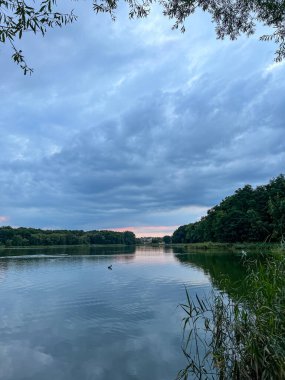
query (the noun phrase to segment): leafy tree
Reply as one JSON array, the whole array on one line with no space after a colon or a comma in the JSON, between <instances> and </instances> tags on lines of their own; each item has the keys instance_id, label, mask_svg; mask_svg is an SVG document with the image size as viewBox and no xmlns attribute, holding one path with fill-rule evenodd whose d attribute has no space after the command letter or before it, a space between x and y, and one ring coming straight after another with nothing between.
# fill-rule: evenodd
<instances>
[{"instance_id":1,"label":"leafy tree","mask_svg":"<svg viewBox=\"0 0 285 380\"><path fill-rule=\"evenodd\" d=\"M123 234L123 240L124 244L131 245L135 244L136 238L135 239L135 235L134 233L129 231L125 231Z\"/></svg>"},{"instance_id":2,"label":"leafy tree","mask_svg":"<svg viewBox=\"0 0 285 380\"><path fill-rule=\"evenodd\" d=\"M158 237L153 237L151 241L152 244L158 244L162 242L162 238Z\"/></svg>"},{"instance_id":3,"label":"leafy tree","mask_svg":"<svg viewBox=\"0 0 285 380\"><path fill-rule=\"evenodd\" d=\"M9 246L27 246L31 245L40 246L61 245L104 244L120 244L131 245L135 244L136 240L135 233L128 231L123 232L105 231L87 231L87 232L75 230L44 230L29 228L12 228L8 226L0 227L0 245Z\"/></svg>"},{"instance_id":4,"label":"leafy tree","mask_svg":"<svg viewBox=\"0 0 285 380\"><path fill-rule=\"evenodd\" d=\"M4 43L8 42L11 46L13 51L12 59L22 68L25 75L33 71L28 65L23 55L22 51L15 46L15 40L21 39L24 33L30 32L44 36L49 28L57 27L61 27L76 20L76 16L72 13L66 14L55 11L56 7L56 0L45 0L38 3L27 2L24 0L0 0L0 42Z\"/></svg>"},{"instance_id":5,"label":"leafy tree","mask_svg":"<svg viewBox=\"0 0 285 380\"><path fill-rule=\"evenodd\" d=\"M285 178L283 174L271 180L266 186L259 186L255 189L248 185L238 190L232 195L226 198L218 205L208 211L207 216L203 217L200 221L179 227L174 233L172 239L174 243L191 243L212 241L215 242L249 242L274 241L280 241L285 235Z\"/></svg>"},{"instance_id":6,"label":"leafy tree","mask_svg":"<svg viewBox=\"0 0 285 380\"><path fill-rule=\"evenodd\" d=\"M210 14L213 22L216 26L216 30L217 38L222 39L228 37L233 40L237 38L242 34L249 36L254 34L256 30L256 25L260 23L273 29L273 33L261 36L260 39L264 41L274 40L278 45L276 52L276 61L281 61L285 56L285 0L168 0L144 0L140 3L135 0L125 0L129 6L129 18L140 17L138 18L146 17L150 12L152 4L156 2L162 5L164 15L174 20L173 30L180 28L183 33L185 30L185 20L199 9ZM102 12L109 13L114 20L115 14L118 4L118 0L93 0L93 5L95 12Z\"/></svg>"},{"instance_id":7,"label":"leafy tree","mask_svg":"<svg viewBox=\"0 0 285 380\"><path fill-rule=\"evenodd\" d=\"M259 37L264 41L273 40L278 46L275 59L280 62L285 56L285 0L165 0L143 0L139 2L135 0L125 0L129 7L129 18L142 18L149 15L153 3L159 3L162 7L164 15L174 20L173 28L180 28L183 33L185 29L184 21L199 9L209 13L216 28L217 38L222 39L228 36L232 41L242 34L249 36L255 33L257 24L260 23L273 29L272 33ZM10 43L13 50L12 58L23 69L24 74L32 72L25 60L22 51L15 46L14 41L22 38L23 34L28 31L45 35L48 28L60 27L76 20L76 15L72 12L67 14L58 12L56 0L45 0L36 4L23 0L0 0L0 43ZM93 8L96 13L109 13L112 19L116 19L116 10L118 6L118 0L93 0Z\"/></svg>"},{"instance_id":8,"label":"leafy tree","mask_svg":"<svg viewBox=\"0 0 285 380\"><path fill-rule=\"evenodd\" d=\"M186 237L187 225L183 225L185 226L181 226L176 230L174 232L172 238L172 242L175 243L182 243L186 242Z\"/></svg>"},{"instance_id":9,"label":"leafy tree","mask_svg":"<svg viewBox=\"0 0 285 380\"><path fill-rule=\"evenodd\" d=\"M171 244L172 240L171 236L167 235L165 235L162 239L165 244Z\"/></svg>"}]
</instances>

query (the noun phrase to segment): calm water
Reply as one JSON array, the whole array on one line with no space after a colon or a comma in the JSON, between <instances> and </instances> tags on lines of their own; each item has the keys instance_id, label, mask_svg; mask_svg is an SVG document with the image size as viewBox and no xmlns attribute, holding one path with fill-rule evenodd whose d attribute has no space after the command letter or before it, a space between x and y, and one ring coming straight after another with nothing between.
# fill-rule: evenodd
<instances>
[{"instance_id":1,"label":"calm water","mask_svg":"<svg viewBox=\"0 0 285 380\"><path fill-rule=\"evenodd\" d=\"M185 360L181 350L182 328L182 312L178 305L185 301L185 285L194 293L202 294L207 292L214 286L219 288L219 280L226 274L230 274L232 280L240 278L241 270L239 259L228 255L190 253L164 248L142 247L141 248L67 249L5 251L5 256L0 257L0 379L11 380L51 380L90 380L174 380L177 372L185 366ZM108 270L109 264L113 264L113 270Z\"/></svg>"}]
</instances>

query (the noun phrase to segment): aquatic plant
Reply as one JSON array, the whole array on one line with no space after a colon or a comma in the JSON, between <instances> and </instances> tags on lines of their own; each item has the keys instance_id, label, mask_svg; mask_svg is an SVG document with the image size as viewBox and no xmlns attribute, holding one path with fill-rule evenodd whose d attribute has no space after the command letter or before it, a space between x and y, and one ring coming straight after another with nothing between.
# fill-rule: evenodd
<instances>
[{"instance_id":1,"label":"aquatic plant","mask_svg":"<svg viewBox=\"0 0 285 380\"><path fill-rule=\"evenodd\" d=\"M262 261L247 261L248 274L243 285L248 288L246 293L238 299L232 299L223 291L214 291L210 296L202 298L197 296L193 298L186 289L187 302L181 306L185 312L184 327L183 351L188 363L186 367L178 373L177 379L211 379L254 380L262 379L267 380L285 379L285 255L276 255L268 257Z\"/></svg>"}]
</instances>

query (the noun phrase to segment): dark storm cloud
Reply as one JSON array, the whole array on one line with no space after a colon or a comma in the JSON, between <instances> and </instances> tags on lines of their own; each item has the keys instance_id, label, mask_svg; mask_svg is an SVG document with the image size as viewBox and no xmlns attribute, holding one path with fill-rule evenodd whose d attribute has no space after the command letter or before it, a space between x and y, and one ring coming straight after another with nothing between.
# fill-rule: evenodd
<instances>
[{"instance_id":1,"label":"dark storm cloud","mask_svg":"<svg viewBox=\"0 0 285 380\"><path fill-rule=\"evenodd\" d=\"M53 33L45 39L34 43L45 59L38 58L30 52L38 71L30 78L25 78L6 62L9 78L3 78L1 88L4 95L1 104L0 139L0 188L2 203L0 215L10 217L12 224L46 227L103 228L146 225L180 225L196 218L208 208L245 183L260 184L284 171L285 148L284 131L284 65L272 64L271 48L252 40L241 40L237 42L216 42L205 20L205 32L192 30L192 34L181 35L170 30L157 14L152 18L131 24L125 19L112 25L104 18L98 18L94 29L94 18L85 14L86 21L61 32Z\"/></svg>"}]
</instances>

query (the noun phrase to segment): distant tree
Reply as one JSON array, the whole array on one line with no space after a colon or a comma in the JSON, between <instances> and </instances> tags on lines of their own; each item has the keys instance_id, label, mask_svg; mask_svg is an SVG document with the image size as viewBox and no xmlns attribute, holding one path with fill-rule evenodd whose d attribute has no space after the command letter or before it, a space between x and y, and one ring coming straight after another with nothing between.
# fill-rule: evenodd
<instances>
[{"instance_id":1,"label":"distant tree","mask_svg":"<svg viewBox=\"0 0 285 380\"><path fill-rule=\"evenodd\" d=\"M186 241L186 237L187 225L182 225L184 226L180 226L177 230L174 231L172 238L172 242L175 243L185 243Z\"/></svg>"},{"instance_id":2,"label":"distant tree","mask_svg":"<svg viewBox=\"0 0 285 380\"><path fill-rule=\"evenodd\" d=\"M232 41L242 34L249 36L255 33L257 24L260 23L273 29L272 33L259 37L264 41L273 40L278 46L275 59L280 62L285 56L285 0L279 0L165 0L143 0L139 2L135 0L125 0L129 7L129 18L142 18L149 15L153 3L159 3L162 7L164 15L174 20L173 29L180 28L183 33L185 29L184 21L199 9L209 13L216 28L217 38L222 39L228 36ZM10 44L13 50L12 58L23 70L25 75L33 70L28 66L21 50L15 46L15 40L21 39L24 33L28 31L45 36L47 29L57 26L61 27L76 20L76 16L71 12L67 14L58 12L56 0L47 0L39 2L36 7L33 2L27 2L23 0L0 0L0 42ZM116 19L116 10L118 6L118 0L93 0L93 8L96 13L109 13L112 19Z\"/></svg>"},{"instance_id":3,"label":"distant tree","mask_svg":"<svg viewBox=\"0 0 285 380\"><path fill-rule=\"evenodd\" d=\"M173 234L172 243L191 243L212 241L215 242L244 242L281 241L285 236L285 179L284 175L280 175L272 180L267 185L259 186L254 190L249 184L238 190L232 195L225 198L220 204L213 207L200 221L179 227Z\"/></svg>"},{"instance_id":4,"label":"distant tree","mask_svg":"<svg viewBox=\"0 0 285 380\"><path fill-rule=\"evenodd\" d=\"M99 231L87 231L87 232L75 230L44 230L29 228L12 228L9 226L0 227L0 245L9 246L22 246L35 245L37 246L56 245L101 244L117 244L134 245L136 242L136 238L134 233L129 231L123 232L118 232L105 230Z\"/></svg>"},{"instance_id":5,"label":"distant tree","mask_svg":"<svg viewBox=\"0 0 285 380\"><path fill-rule=\"evenodd\" d=\"M165 244L171 244L172 240L171 236L166 235L166 237L165 235L162 239Z\"/></svg>"},{"instance_id":6,"label":"distant tree","mask_svg":"<svg viewBox=\"0 0 285 380\"><path fill-rule=\"evenodd\" d=\"M134 245L136 242L136 238L134 233L130 231L125 231L123 234L123 240L124 244L129 245Z\"/></svg>"},{"instance_id":7,"label":"distant tree","mask_svg":"<svg viewBox=\"0 0 285 380\"><path fill-rule=\"evenodd\" d=\"M157 244L162 243L162 238L158 237L153 237L151 241L152 244Z\"/></svg>"}]
</instances>

